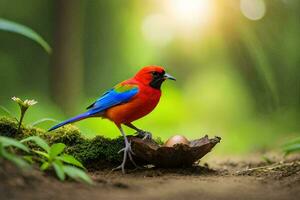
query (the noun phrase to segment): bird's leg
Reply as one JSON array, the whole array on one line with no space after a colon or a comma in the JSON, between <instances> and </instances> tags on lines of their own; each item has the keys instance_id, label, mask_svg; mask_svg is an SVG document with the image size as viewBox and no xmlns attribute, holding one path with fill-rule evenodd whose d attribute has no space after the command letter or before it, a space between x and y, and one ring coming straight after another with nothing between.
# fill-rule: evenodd
<instances>
[{"instance_id":1,"label":"bird's leg","mask_svg":"<svg viewBox=\"0 0 300 200\"><path fill-rule=\"evenodd\" d=\"M117 153L124 152L123 160L121 165L113 169L113 171L116 170L121 169L123 174L125 174L125 166L127 158L127 154L130 160L133 164L135 167L139 168L134 161L132 157L132 153L133 155L134 153L131 148L131 144L128 140L121 126L122 125L118 125L118 127L120 131L124 138L125 145L126 146Z\"/></svg>"},{"instance_id":2,"label":"bird's leg","mask_svg":"<svg viewBox=\"0 0 300 200\"><path fill-rule=\"evenodd\" d=\"M152 139L152 134L150 132L142 130L136 127L131 123L126 123L125 125L128 127L133 129L137 131L138 136L142 137L144 139Z\"/></svg>"}]
</instances>

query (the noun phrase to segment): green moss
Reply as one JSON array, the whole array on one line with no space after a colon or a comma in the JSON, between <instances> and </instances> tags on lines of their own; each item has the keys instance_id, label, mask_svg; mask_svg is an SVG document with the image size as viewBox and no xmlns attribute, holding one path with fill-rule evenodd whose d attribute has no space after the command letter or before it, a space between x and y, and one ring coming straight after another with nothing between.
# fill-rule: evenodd
<instances>
[{"instance_id":1,"label":"green moss","mask_svg":"<svg viewBox=\"0 0 300 200\"><path fill-rule=\"evenodd\" d=\"M18 133L18 123L16 119L12 118L4 117L0 117L0 135L5 136L12 137L18 139L22 139L26 137L34 135L43 136L45 132L44 130L38 128L32 127L25 127L22 125L20 130Z\"/></svg>"},{"instance_id":2,"label":"green moss","mask_svg":"<svg viewBox=\"0 0 300 200\"><path fill-rule=\"evenodd\" d=\"M81 143L86 140L82 135L78 128L74 126L70 125L68 125L54 131L46 133L47 137L47 141L48 140L50 144L57 143L63 143L67 145L68 146L73 146L77 144Z\"/></svg>"},{"instance_id":3,"label":"green moss","mask_svg":"<svg viewBox=\"0 0 300 200\"><path fill-rule=\"evenodd\" d=\"M155 142L159 145L163 145L165 142L159 137L155 137L157 138L153 138Z\"/></svg>"},{"instance_id":4,"label":"green moss","mask_svg":"<svg viewBox=\"0 0 300 200\"><path fill-rule=\"evenodd\" d=\"M0 135L2 136L15 137L17 134L17 126L18 124L16 119L5 117L1 117L0 120Z\"/></svg>"},{"instance_id":5,"label":"green moss","mask_svg":"<svg viewBox=\"0 0 300 200\"><path fill-rule=\"evenodd\" d=\"M111 139L105 138L101 136L96 136L95 138L91 139L86 139L79 143L73 146L69 146L66 151L87 165L91 165L94 163L103 162L112 163L110 164L120 163L122 160L122 155L117 152L124 147L124 143L123 138Z\"/></svg>"},{"instance_id":6,"label":"green moss","mask_svg":"<svg viewBox=\"0 0 300 200\"><path fill-rule=\"evenodd\" d=\"M118 154L118 151L123 148L124 144L123 138L121 137L115 139L111 139L100 136L97 136L91 139L88 139L82 136L81 132L75 126L69 125L51 132L48 132L42 129L32 127L28 127L22 126L20 133L17 130L17 122L15 119L4 117L0 117L0 135L4 135L18 139L22 139L32 135L36 135L48 141L49 144L57 143L61 142L67 145L66 149L66 153L71 154L83 163L83 165L88 166L94 165L95 163L103 165L102 167L118 164L122 161L122 154ZM33 144L31 144L30 147L35 148Z\"/></svg>"}]
</instances>

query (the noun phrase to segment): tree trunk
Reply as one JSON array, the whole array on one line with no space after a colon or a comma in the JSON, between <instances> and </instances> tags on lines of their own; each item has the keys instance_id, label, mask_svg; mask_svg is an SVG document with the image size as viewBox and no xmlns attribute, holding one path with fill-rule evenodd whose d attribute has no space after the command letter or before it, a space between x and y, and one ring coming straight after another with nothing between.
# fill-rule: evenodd
<instances>
[{"instance_id":1,"label":"tree trunk","mask_svg":"<svg viewBox=\"0 0 300 200\"><path fill-rule=\"evenodd\" d=\"M78 0L55 0L55 28L53 57L51 71L51 92L52 98L67 114L73 114L76 106L80 101L81 96L82 98L83 78L83 35L84 13L84 1Z\"/></svg>"}]
</instances>

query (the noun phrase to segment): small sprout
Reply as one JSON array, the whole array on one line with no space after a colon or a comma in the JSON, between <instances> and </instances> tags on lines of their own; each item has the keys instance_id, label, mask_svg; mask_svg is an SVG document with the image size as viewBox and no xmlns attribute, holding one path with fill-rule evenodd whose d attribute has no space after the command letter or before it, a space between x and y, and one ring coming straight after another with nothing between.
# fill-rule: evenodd
<instances>
[{"instance_id":1,"label":"small sprout","mask_svg":"<svg viewBox=\"0 0 300 200\"><path fill-rule=\"evenodd\" d=\"M21 113L19 122L18 127L18 131L19 133L22 123L23 119L28 108L31 106L35 105L38 102L34 100L26 100L28 99L24 100L24 101L17 97L12 97L12 100L16 102L19 105Z\"/></svg>"},{"instance_id":2,"label":"small sprout","mask_svg":"<svg viewBox=\"0 0 300 200\"><path fill-rule=\"evenodd\" d=\"M56 143L51 146L48 145L46 141L41 138L37 136L31 136L20 141L23 143L30 142L34 142L42 150L32 150L38 157L40 164L40 170L45 171L50 169L54 170L58 178L63 182L67 177L90 184L93 183L92 179L86 174L84 166L74 157L70 155L63 153L65 149L66 145L62 143Z\"/></svg>"}]
</instances>

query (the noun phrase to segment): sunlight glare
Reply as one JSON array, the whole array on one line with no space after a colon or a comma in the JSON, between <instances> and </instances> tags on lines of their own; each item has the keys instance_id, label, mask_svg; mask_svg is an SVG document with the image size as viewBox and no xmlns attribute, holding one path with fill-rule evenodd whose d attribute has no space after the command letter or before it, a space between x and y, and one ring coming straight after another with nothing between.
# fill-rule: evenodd
<instances>
[{"instance_id":1,"label":"sunlight glare","mask_svg":"<svg viewBox=\"0 0 300 200\"><path fill-rule=\"evenodd\" d=\"M169 0L167 6L170 10L172 16L180 25L189 26L199 26L207 24L211 21L213 14L214 9L213 8L213 0Z\"/></svg>"},{"instance_id":2,"label":"sunlight glare","mask_svg":"<svg viewBox=\"0 0 300 200\"><path fill-rule=\"evenodd\" d=\"M142 32L146 40L150 43L155 46L161 47L165 46L171 42L176 36L187 39L192 40L196 38L200 38L198 33L203 33L208 29L208 25L211 25L215 16L215 9L214 0L165 0L163 3L158 5L165 5L159 8L163 8L155 13L146 16L142 24Z\"/></svg>"}]
</instances>

